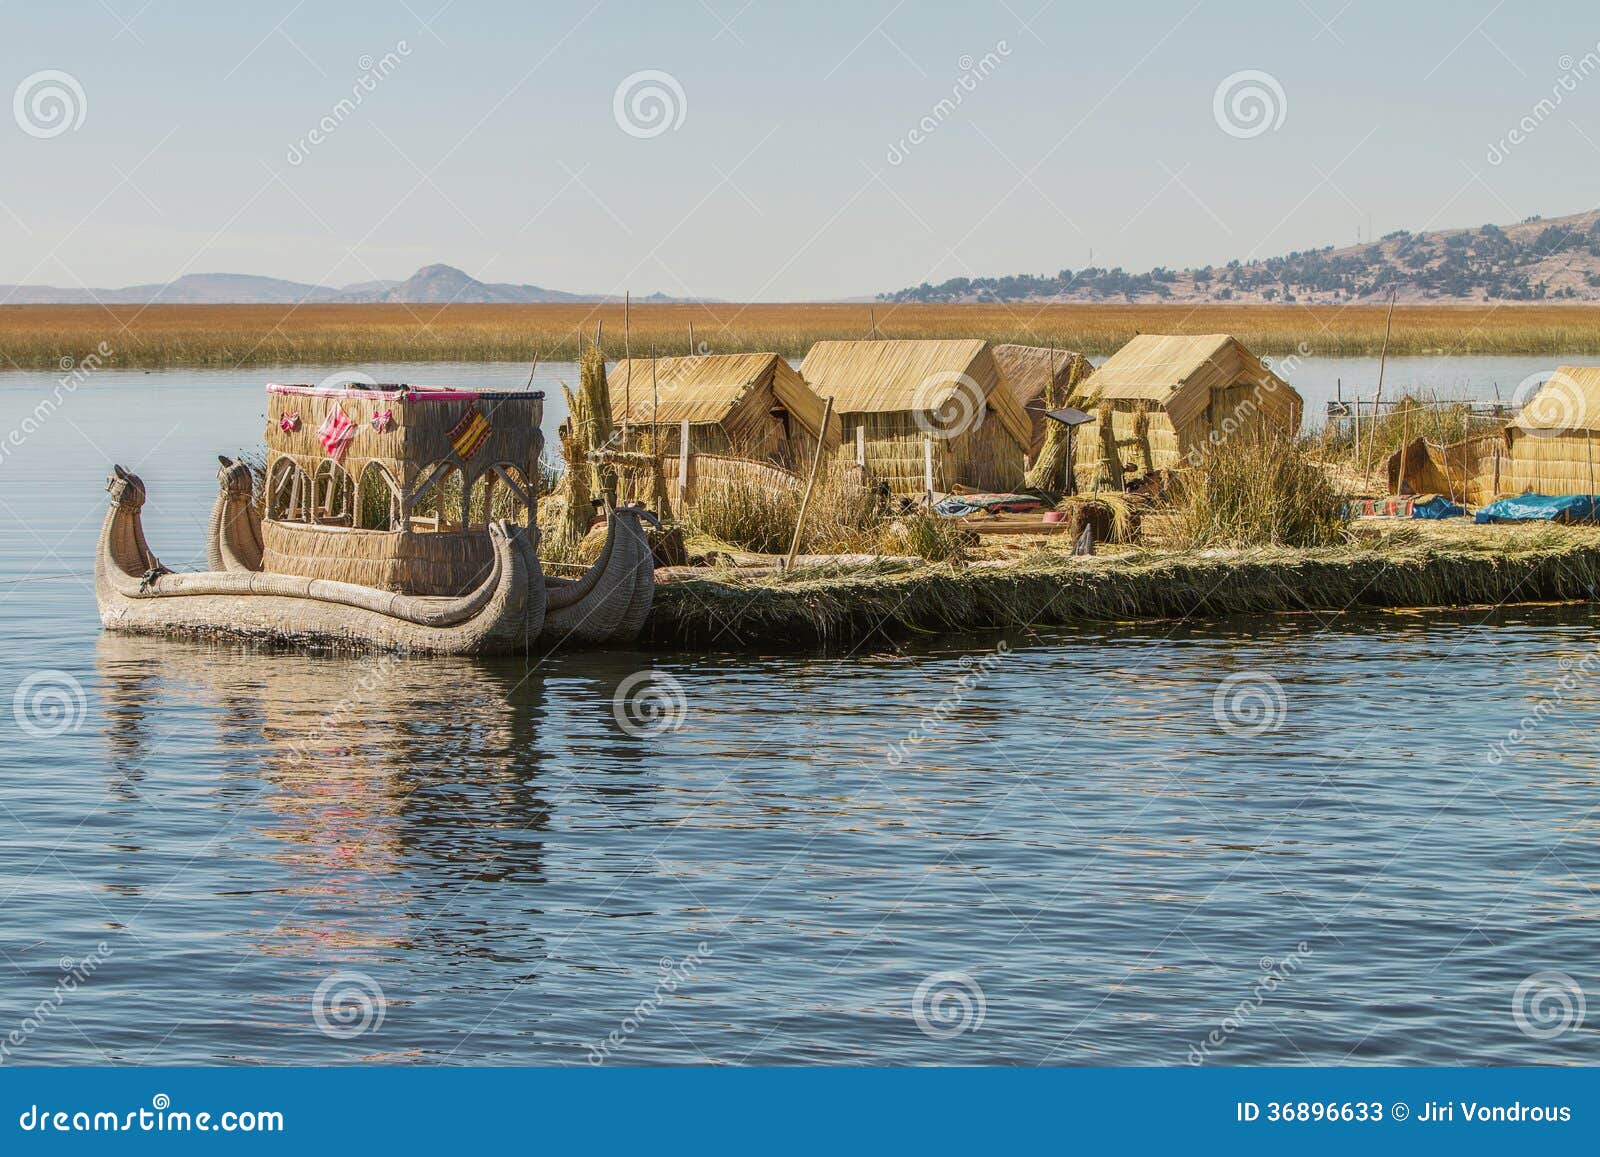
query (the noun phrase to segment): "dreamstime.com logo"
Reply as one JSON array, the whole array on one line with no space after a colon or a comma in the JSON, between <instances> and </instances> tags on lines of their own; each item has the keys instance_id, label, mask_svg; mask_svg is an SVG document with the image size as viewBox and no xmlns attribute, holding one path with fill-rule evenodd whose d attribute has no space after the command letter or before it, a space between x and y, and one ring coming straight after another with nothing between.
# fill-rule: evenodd
<instances>
[{"instance_id":1,"label":"dreamstime.com logo","mask_svg":"<svg viewBox=\"0 0 1600 1157\"><path fill-rule=\"evenodd\" d=\"M1573 977L1561 971L1543 971L1528 976L1517 987L1512 998L1512 1014L1515 1024L1525 1035L1538 1040L1550 1040L1582 1027L1586 1014L1586 1000L1582 987Z\"/></svg>"},{"instance_id":2,"label":"dreamstime.com logo","mask_svg":"<svg viewBox=\"0 0 1600 1157\"><path fill-rule=\"evenodd\" d=\"M406 40L399 40L393 50L376 59L369 54L363 54L357 61L359 72L350 89L350 95L340 99L302 136L292 143L286 154L286 161L293 166L299 166L308 158L312 150L333 135L377 89L379 84L398 69L403 59L410 56L412 51Z\"/></svg>"},{"instance_id":3,"label":"dreamstime.com logo","mask_svg":"<svg viewBox=\"0 0 1600 1157\"><path fill-rule=\"evenodd\" d=\"M1249 995L1238 1003L1200 1043L1190 1046L1187 1056L1188 1064L1197 1066L1202 1065L1210 1058L1212 1052L1224 1047L1233 1034L1239 1031L1279 988L1295 975L1314 952L1308 943L1300 941L1291 955L1279 959L1269 956L1261 957L1259 963L1261 975L1252 985Z\"/></svg>"},{"instance_id":4,"label":"dreamstime.com logo","mask_svg":"<svg viewBox=\"0 0 1600 1157\"><path fill-rule=\"evenodd\" d=\"M913 149L925 141L951 117L964 102L967 96L976 92L982 81L991 75L1011 53L1008 42L1000 39L993 50L976 59L970 54L963 54L957 61L958 74L948 96L942 97L932 107L906 134L890 146L886 158L890 165L897 166L905 161Z\"/></svg>"},{"instance_id":5,"label":"dreamstime.com logo","mask_svg":"<svg viewBox=\"0 0 1600 1157\"><path fill-rule=\"evenodd\" d=\"M687 716L687 700L684 686L670 673L645 669L630 675L619 684L613 696L612 709L614 719L623 732L636 738L655 736L681 729Z\"/></svg>"},{"instance_id":6,"label":"dreamstime.com logo","mask_svg":"<svg viewBox=\"0 0 1600 1157\"><path fill-rule=\"evenodd\" d=\"M677 961L664 957L659 961L659 977L650 994L639 1002L623 1017L617 1029L612 1031L603 1041L587 1046L589 1065L602 1065L615 1052L626 1046L632 1036L654 1016L665 1002L693 978L698 969L714 952L706 942L700 941L694 951Z\"/></svg>"},{"instance_id":7,"label":"dreamstime.com logo","mask_svg":"<svg viewBox=\"0 0 1600 1157\"><path fill-rule=\"evenodd\" d=\"M1238 737L1253 738L1280 729L1287 715L1287 700L1283 687L1273 676L1254 672L1244 672L1225 677L1214 690L1212 707L1214 719L1223 730Z\"/></svg>"},{"instance_id":8,"label":"dreamstime.com logo","mask_svg":"<svg viewBox=\"0 0 1600 1157\"><path fill-rule=\"evenodd\" d=\"M19 729L36 738L52 738L81 728L87 712L87 698L84 688L77 678L67 672L59 670L44 670L31 673L20 682L13 695L13 715Z\"/></svg>"},{"instance_id":9,"label":"dreamstime.com logo","mask_svg":"<svg viewBox=\"0 0 1600 1157\"><path fill-rule=\"evenodd\" d=\"M986 1015L986 999L983 991L976 979L964 971L951 970L932 973L919 984L912 998L912 1017L924 1034L935 1039L950 1039L967 1032L980 1030Z\"/></svg>"},{"instance_id":10,"label":"dreamstime.com logo","mask_svg":"<svg viewBox=\"0 0 1600 1157\"><path fill-rule=\"evenodd\" d=\"M68 72L50 69L36 72L24 78L14 91L13 112L16 123L26 134L39 139L50 139L81 127L87 115L87 96L80 82Z\"/></svg>"},{"instance_id":11,"label":"dreamstime.com logo","mask_svg":"<svg viewBox=\"0 0 1600 1157\"><path fill-rule=\"evenodd\" d=\"M381 1028L385 1020L387 1004L384 992L378 981L367 973L351 970L342 970L325 977L317 987L312 998L312 1017L318 1029L331 1038L345 1040L358 1037Z\"/></svg>"},{"instance_id":12,"label":"dreamstime.com logo","mask_svg":"<svg viewBox=\"0 0 1600 1157\"><path fill-rule=\"evenodd\" d=\"M1250 139L1281 127L1287 115L1287 97L1282 85L1273 75L1261 70L1249 69L1232 73L1218 84L1213 96L1213 113L1216 123L1227 134L1239 139Z\"/></svg>"},{"instance_id":13,"label":"dreamstime.com logo","mask_svg":"<svg viewBox=\"0 0 1600 1157\"><path fill-rule=\"evenodd\" d=\"M1572 377L1558 370L1536 372L1523 379L1513 391L1512 404L1519 412L1514 424L1529 435L1538 438L1553 438L1587 426L1590 418L1586 394Z\"/></svg>"},{"instance_id":14,"label":"dreamstime.com logo","mask_svg":"<svg viewBox=\"0 0 1600 1157\"><path fill-rule=\"evenodd\" d=\"M687 115L687 98L681 83L672 74L659 70L649 69L630 74L619 83L613 96L613 115L618 126L629 135L641 139L650 139L681 127Z\"/></svg>"},{"instance_id":15,"label":"dreamstime.com logo","mask_svg":"<svg viewBox=\"0 0 1600 1157\"><path fill-rule=\"evenodd\" d=\"M71 356L62 356L58 363L62 375L49 393L34 404L31 411L25 414L19 424L8 432L0 441L0 465L5 462L63 406L68 398L115 354L114 349L102 339L95 349L78 361Z\"/></svg>"},{"instance_id":16,"label":"dreamstime.com logo","mask_svg":"<svg viewBox=\"0 0 1600 1157\"><path fill-rule=\"evenodd\" d=\"M919 429L937 439L948 440L978 429L986 418L987 398L981 386L970 376L964 373L939 372L926 378L915 390L912 401L913 420Z\"/></svg>"}]
</instances>

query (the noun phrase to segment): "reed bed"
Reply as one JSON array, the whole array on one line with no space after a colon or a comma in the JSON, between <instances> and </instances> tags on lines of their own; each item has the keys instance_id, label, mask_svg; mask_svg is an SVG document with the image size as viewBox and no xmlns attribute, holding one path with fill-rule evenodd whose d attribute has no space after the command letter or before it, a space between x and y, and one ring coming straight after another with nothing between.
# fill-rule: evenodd
<instances>
[{"instance_id":1,"label":"reed bed","mask_svg":"<svg viewBox=\"0 0 1600 1157\"><path fill-rule=\"evenodd\" d=\"M1267 430L1250 433L1241 432L1209 449L1201 462L1174 473L1171 488L1177 515L1177 545L1191 549L1217 547L1322 547L1340 541L1350 520L1345 512L1347 498L1300 440Z\"/></svg>"},{"instance_id":2,"label":"reed bed","mask_svg":"<svg viewBox=\"0 0 1600 1157\"><path fill-rule=\"evenodd\" d=\"M759 640L765 645L844 647L936 631L1019 631L1042 626L1296 612L1340 613L1363 608L1455 607L1589 599L1600 582L1600 533L1590 528L1459 527L1439 536L1410 534L1398 527L1393 537L1359 535L1341 545L1308 550L1277 548L1195 554L1136 550L1078 558L1037 552L1018 565L992 567L932 565L900 573L853 575L783 583L694 580L660 586L646 636L655 646L731 648Z\"/></svg>"},{"instance_id":3,"label":"reed bed","mask_svg":"<svg viewBox=\"0 0 1600 1157\"><path fill-rule=\"evenodd\" d=\"M580 338L602 320L609 335L622 332L621 303L508 305L0 306L0 367L40 369L84 360L104 341L112 352L99 362L113 366L320 364L342 365L402 361L485 361L574 360ZM1384 308L1373 306L1013 304L657 304L633 305L630 322L634 349L658 346L663 354L689 352L689 326L706 353L773 352L799 358L818 340L862 338L875 326L880 336L902 338L970 338L1110 354L1139 332L1186 334L1228 332L1262 354L1375 355L1383 342ZM1600 310L1593 306L1499 305L1398 306L1390 354L1600 354Z\"/></svg>"},{"instance_id":4,"label":"reed bed","mask_svg":"<svg viewBox=\"0 0 1600 1157\"><path fill-rule=\"evenodd\" d=\"M687 534L712 539L740 550L766 554L787 553L798 518L803 491L800 486L773 486L753 477L726 476L702 487L682 517ZM802 553L863 553L905 554L904 544L896 544L872 491L863 485L858 469L852 464L836 460L826 464L818 476L801 539Z\"/></svg>"}]
</instances>

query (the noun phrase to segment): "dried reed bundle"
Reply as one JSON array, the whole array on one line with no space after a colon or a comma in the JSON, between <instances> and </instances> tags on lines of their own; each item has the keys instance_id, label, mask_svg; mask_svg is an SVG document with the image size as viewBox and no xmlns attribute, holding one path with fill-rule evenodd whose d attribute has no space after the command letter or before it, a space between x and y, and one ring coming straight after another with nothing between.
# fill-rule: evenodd
<instances>
[{"instance_id":1,"label":"dried reed bundle","mask_svg":"<svg viewBox=\"0 0 1600 1157\"><path fill-rule=\"evenodd\" d=\"M581 427L589 450L598 451L610 445L613 431L612 410L607 381L604 354L597 343L591 342L585 348L579 362L580 382L579 393L583 400L585 417ZM617 495L618 476L614 467L595 461L591 463L593 486L614 503Z\"/></svg>"},{"instance_id":2,"label":"dried reed bundle","mask_svg":"<svg viewBox=\"0 0 1600 1157\"><path fill-rule=\"evenodd\" d=\"M1058 493L1064 474L1070 440L1075 435L1073 430L1057 421L1046 419L1046 429L1043 443L1036 459L1025 480L1026 486ZM1047 411L1069 406L1086 408L1094 403L1081 386L1089 363L1082 357L1074 359L1065 388L1061 389L1053 378L1045 390L1044 406Z\"/></svg>"},{"instance_id":3,"label":"dried reed bundle","mask_svg":"<svg viewBox=\"0 0 1600 1157\"><path fill-rule=\"evenodd\" d=\"M581 392L576 395L563 383L562 388L569 409L570 419L560 429L560 439L566 468L555 488L555 497L561 506L552 521L544 543L552 560L570 556L588 532L593 520L594 509L592 499L588 436L586 431L590 423L587 396Z\"/></svg>"}]
</instances>

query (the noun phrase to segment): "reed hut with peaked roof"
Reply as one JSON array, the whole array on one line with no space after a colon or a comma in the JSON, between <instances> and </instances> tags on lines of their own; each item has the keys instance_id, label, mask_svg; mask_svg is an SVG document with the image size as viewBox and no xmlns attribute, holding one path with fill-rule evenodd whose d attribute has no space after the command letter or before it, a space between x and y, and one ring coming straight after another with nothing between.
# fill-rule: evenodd
<instances>
[{"instance_id":1,"label":"reed hut with peaked roof","mask_svg":"<svg viewBox=\"0 0 1600 1157\"><path fill-rule=\"evenodd\" d=\"M1237 431L1276 430L1288 435L1298 434L1303 410L1302 396L1231 335L1141 335L1135 337L1102 364L1084 385L1099 403L1099 418L1080 427L1077 461L1095 473L1111 456L1145 473L1197 463L1207 447ZM1102 428L1105 415L1111 418L1111 431Z\"/></svg>"},{"instance_id":2,"label":"reed hut with peaked roof","mask_svg":"<svg viewBox=\"0 0 1600 1157\"><path fill-rule=\"evenodd\" d=\"M817 395L834 398L848 455L853 452L851 439L859 437L864 466L895 494L922 494L926 488L926 463L931 450L934 489L944 493L959 485L981 490L1008 490L1021 485L1025 454L1033 438L1028 416L1007 387L988 343L980 340L862 340L817 342L806 355L800 371Z\"/></svg>"},{"instance_id":3,"label":"reed hut with peaked roof","mask_svg":"<svg viewBox=\"0 0 1600 1157\"><path fill-rule=\"evenodd\" d=\"M1047 393L1054 385L1054 394L1060 405L1066 405L1071 377L1080 362L1080 385L1092 369L1085 356L1071 351L1016 344L1001 344L993 347L993 356L1001 371L1005 386L1022 407L1031 424L1031 436L1027 451L1030 462L1036 458L1043 444L1049 419L1045 418Z\"/></svg>"},{"instance_id":4,"label":"reed hut with peaked roof","mask_svg":"<svg viewBox=\"0 0 1600 1157\"><path fill-rule=\"evenodd\" d=\"M1560 366L1504 429L1504 456L1495 463L1499 475L1493 489L1497 494L1512 495L1532 492L1554 496L1600 493L1600 404L1600 367Z\"/></svg>"},{"instance_id":5,"label":"reed hut with peaked roof","mask_svg":"<svg viewBox=\"0 0 1600 1157\"><path fill-rule=\"evenodd\" d=\"M773 353L748 353L620 360L607 375L614 427L628 426L633 445L654 449L653 443L636 440L655 432L662 452L673 459L679 454L682 423L689 422L690 453L707 453L795 467L810 461L819 437L827 450L839 444L839 425L836 417L823 426L825 404L783 357Z\"/></svg>"}]
</instances>

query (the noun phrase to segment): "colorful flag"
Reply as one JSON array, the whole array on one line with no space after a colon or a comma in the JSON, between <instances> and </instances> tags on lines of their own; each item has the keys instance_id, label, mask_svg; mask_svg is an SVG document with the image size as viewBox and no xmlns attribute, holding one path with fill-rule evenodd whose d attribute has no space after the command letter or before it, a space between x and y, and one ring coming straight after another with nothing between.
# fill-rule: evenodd
<instances>
[{"instance_id":1,"label":"colorful flag","mask_svg":"<svg viewBox=\"0 0 1600 1157\"><path fill-rule=\"evenodd\" d=\"M492 431L490 424L478 409L474 406L467 411L456 425L448 432L448 438L458 457L464 461L470 459L481 447Z\"/></svg>"},{"instance_id":2,"label":"colorful flag","mask_svg":"<svg viewBox=\"0 0 1600 1157\"><path fill-rule=\"evenodd\" d=\"M337 462L341 461L348 444L355 436L355 425L344 412L341 406L336 404L329 412L318 430L318 437L327 454Z\"/></svg>"}]
</instances>

